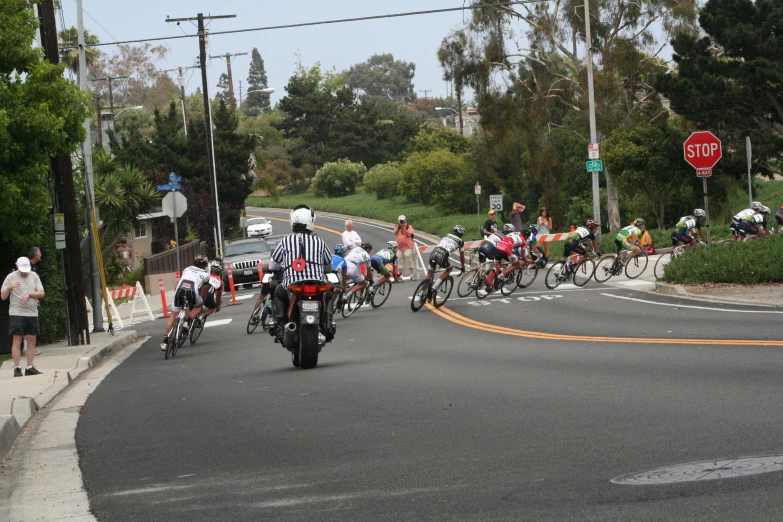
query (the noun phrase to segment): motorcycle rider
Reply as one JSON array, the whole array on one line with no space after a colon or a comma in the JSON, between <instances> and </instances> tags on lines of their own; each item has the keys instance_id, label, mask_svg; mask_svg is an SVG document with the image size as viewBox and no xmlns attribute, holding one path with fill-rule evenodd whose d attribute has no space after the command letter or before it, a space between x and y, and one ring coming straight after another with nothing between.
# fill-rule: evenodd
<instances>
[{"instance_id":1,"label":"motorcycle rider","mask_svg":"<svg viewBox=\"0 0 783 522\"><path fill-rule=\"evenodd\" d=\"M274 290L276 327L270 328L270 334L275 335L276 342L281 342L285 325L288 321L289 293L287 288L290 284L302 281L326 281L325 273L332 270L332 256L326 244L320 237L313 235L316 216L314 210L306 205L299 205L291 211L289 219L293 234L282 239L272 254L269 267L273 271L279 269L283 270L283 282ZM323 333L328 341L333 338L334 332L332 320L329 318L327 331ZM327 311L331 309L330 302L334 292L326 292Z\"/></svg>"}]
</instances>

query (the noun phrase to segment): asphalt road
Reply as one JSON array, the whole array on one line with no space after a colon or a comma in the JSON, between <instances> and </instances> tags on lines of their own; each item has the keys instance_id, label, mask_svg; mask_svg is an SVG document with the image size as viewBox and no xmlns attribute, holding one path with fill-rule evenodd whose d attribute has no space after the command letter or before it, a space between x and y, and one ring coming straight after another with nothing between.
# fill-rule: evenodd
<instances>
[{"instance_id":1,"label":"asphalt road","mask_svg":"<svg viewBox=\"0 0 783 522\"><path fill-rule=\"evenodd\" d=\"M77 433L81 467L93 510L99 520L688 520L783 520L783 472L737 478L645 486L616 485L609 480L620 475L702 460L782 454L780 375L783 364L783 345L762 346L763 339L779 339L780 310L710 304L703 310L696 302L652 295L621 285L597 285L548 291L541 280L508 298L454 299L439 313L425 309L413 315L408 306L414 283L395 284L391 298L380 310L361 310L348 320L339 320L336 341L323 349L317 369L305 371L292 367L289 354L262 331L247 336L245 326L253 299L245 299L214 317L224 322L205 330L196 347L184 347L173 361L162 360L159 332L103 381L84 406ZM386 231L358 224L357 231L379 248L388 238ZM320 217L318 225L342 231L339 221ZM161 320L139 328L162 330ZM322 229L329 244L339 240Z\"/></svg>"}]
</instances>

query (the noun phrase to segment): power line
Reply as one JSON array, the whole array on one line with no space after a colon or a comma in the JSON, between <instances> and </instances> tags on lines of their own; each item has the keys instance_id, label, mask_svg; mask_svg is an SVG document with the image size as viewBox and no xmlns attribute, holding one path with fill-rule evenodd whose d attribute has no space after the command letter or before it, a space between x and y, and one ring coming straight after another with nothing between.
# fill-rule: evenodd
<instances>
[{"instance_id":1,"label":"power line","mask_svg":"<svg viewBox=\"0 0 783 522\"><path fill-rule=\"evenodd\" d=\"M110 44L115 44L117 43L117 39L106 29L89 13L86 10L82 9L83 12L91 19L111 38L115 40L115 42L111 42ZM74 0L74 4L75 2L77 0Z\"/></svg>"},{"instance_id":2,"label":"power line","mask_svg":"<svg viewBox=\"0 0 783 522\"><path fill-rule=\"evenodd\" d=\"M506 7L516 5L542 3L550 0L523 0L491 4L464 6L460 7L408 12L353 18L348 18L315 22L282 25L214 32L209 32L210 36L218 35L265 31L326 25L344 23L386 19L452 12L473 10L498 7ZM92 44L86 44L86 47L95 47L149 42L167 40L198 37L198 34L175 35L171 36L113 42Z\"/></svg>"}]
</instances>

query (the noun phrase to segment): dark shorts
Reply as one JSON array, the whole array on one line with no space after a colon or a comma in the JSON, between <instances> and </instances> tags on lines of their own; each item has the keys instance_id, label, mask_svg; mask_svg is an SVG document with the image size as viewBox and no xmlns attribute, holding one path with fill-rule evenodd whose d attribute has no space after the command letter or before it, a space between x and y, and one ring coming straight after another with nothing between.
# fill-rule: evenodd
<instances>
[{"instance_id":1,"label":"dark shorts","mask_svg":"<svg viewBox=\"0 0 783 522\"><path fill-rule=\"evenodd\" d=\"M687 228L681 228L683 229L676 230L672 233L671 238L672 242L672 246L676 247L681 243L686 245L690 245L693 241L693 237L689 234Z\"/></svg>"},{"instance_id":2,"label":"dark shorts","mask_svg":"<svg viewBox=\"0 0 783 522\"><path fill-rule=\"evenodd\" d=\"M22 336L27 335L40 335L40 326L38 317L15 316L11 315L9 318L9 335L13 336L16 335Z\"/></svg>"},{"instance_id":3,"label":"dark shorts","mask_svg":"<svg viewBox=\"0 0 783 522\"><path fill-rule=\"evenodd\" d=\"M446 249L439 246L431 253L429 260L429 264L432 269L439 267L445 269L451 266L449 258L449 253Z\"/></svg>"},{"instance_id":4,"label":"dark shorts","mask_svg":"<svg viewBox=\"0 0 783 522\"><path fill-rule=\"evenodd\" d=\"M483 262L487 259L494 259L495 253L495 245L488 241L484 241L480 246L478 251L479 255L479 261Z\"/></svg>"},{"instance_id":5,"label":"dark shorts","mask_svg":"<svg viewBox=\"0 0 783 522\"><path fill-rule=\"evenodd\" d=\"M739 234L740 225L740 221L736 219L732 219L731 223L730 224L730 229L732 233L734 236L738 236Z\"/></svg>"},{"instance_id":6,"label":"dark shorts","mask_svg":"<svg viewBox=\"0 0 783 522\"><path fill-rule=\"evenodd\" d=\"M758 224L748 222L744 222L740 224L740 235L742 236L757 235L759 231L759 228Z\"/></svg>"},{"instance_id":7,"label":"dark shorts","mask_svg":"<svg viewBox=\"0 0 783 522\"><path fill-rule=\"evenodd\" d=\"M564 257L566 257L572 253L575 253L579 255L585 255L587 251L580 243L576 242L566 242L564 246Z\"/></svg>"},{"instance_id":8,"label":"dark shorts","mask_svg":"<svg viewBox=\"0 0 783 522\"><path fill-rule=\"evenodd\" d=\"M204 300L204 306L208 309L212 309L217 307L217 303L215 295L218 290L210 285Z\"/></svg>"}]
</instances>

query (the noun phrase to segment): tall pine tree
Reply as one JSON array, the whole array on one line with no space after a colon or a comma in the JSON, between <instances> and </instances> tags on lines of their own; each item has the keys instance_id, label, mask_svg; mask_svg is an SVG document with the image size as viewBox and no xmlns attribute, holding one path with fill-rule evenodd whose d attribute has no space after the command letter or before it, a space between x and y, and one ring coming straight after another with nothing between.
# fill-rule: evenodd
<instances>
[{"instance_id":1,"label":"tall pine tree","mask_svg":"<svg viewBox=\"0 0 783 522\"><path fill-rule=\"evenodd\" d=\"M251 55L251 62L249 70L247 95L245 99L242 103L241 108L246 115L254 117L257 116L265 109L270 109L270 95L259 92L254 92L268 87L268 82L263 60L257 48L253 48Z\"/></svg>"},{"instance_id":2,"label":"tall pine tree","mask_svg":"<svg viewBox=\"0 0 783 522\"><path fill-rule=\"evenodd\" d=\"M218 91L216 96L225 101L228 101L229 97L229 88L228 77L226 73L222 73L219 79L217 86Z\"/></svg>"}]
</instances>

